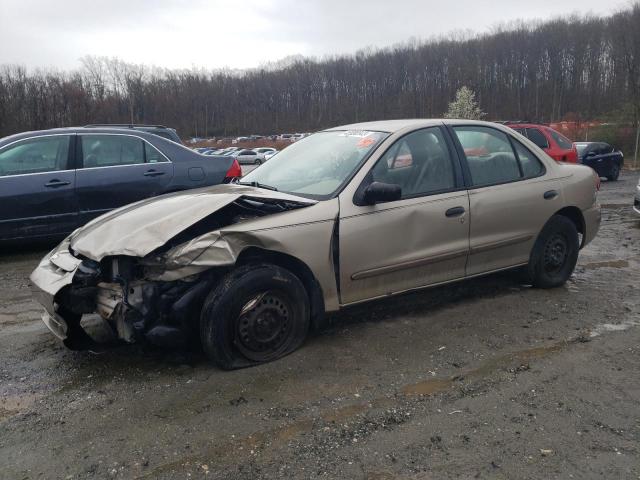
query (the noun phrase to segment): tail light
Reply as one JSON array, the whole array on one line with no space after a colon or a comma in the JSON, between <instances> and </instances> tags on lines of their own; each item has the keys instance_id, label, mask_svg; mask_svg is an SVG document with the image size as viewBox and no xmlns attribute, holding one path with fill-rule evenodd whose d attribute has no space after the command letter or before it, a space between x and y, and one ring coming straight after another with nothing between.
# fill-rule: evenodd
<instances>
[{"instance_id":1,"label":"tail light","mask_svg":"<svg viewBox=\"0 0 640 480\"><path fill-rule=\"evenodd\" d=\"M232 164L228 170L225 175L224 183L229 183L234 179L242 177L242 172L241 167L237 159L234 158Z\"/></svg>"}]
</instances>

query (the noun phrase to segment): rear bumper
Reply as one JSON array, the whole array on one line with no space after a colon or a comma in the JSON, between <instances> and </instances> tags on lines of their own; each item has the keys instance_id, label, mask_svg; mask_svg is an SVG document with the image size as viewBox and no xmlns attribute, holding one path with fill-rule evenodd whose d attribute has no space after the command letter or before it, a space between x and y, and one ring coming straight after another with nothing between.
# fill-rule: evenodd
<instances>
[{"instance_id":1,"label":"rear bumper","mask_svg":"<svg viewBox=\"0 0 640 480\"><path fill-rule=\"evenodd\" d=\"M597 202L589 209L582 211L585 223L585 232L582 247L586 246L589 243L594 239L598 232L600 227L601 219L601 210L600 206Z\"/></svg>"}]
</instances>

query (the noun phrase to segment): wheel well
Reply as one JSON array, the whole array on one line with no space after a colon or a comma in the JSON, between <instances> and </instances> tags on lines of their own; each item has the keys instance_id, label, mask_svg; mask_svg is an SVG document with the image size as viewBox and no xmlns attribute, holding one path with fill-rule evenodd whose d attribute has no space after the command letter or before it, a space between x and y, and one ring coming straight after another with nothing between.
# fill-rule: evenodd
<instances>
[{"instance_id":1,"label":"wheel well","mask_svg":"<svg viewBox=\"0 0 640 480\"><path fill-rule=\"evenodd\" d=\"M582 235L581 245L580 247L584 246L585 232L585 223L583 215L580 209L574 206L568 206L570 207L565 207L555 213L555 215L559 215L563 216L567 218L573 222L575 226L577 231Z\"/></svg>"},{"instance_id":2,"label":"wheel well","mask_svg":"<svg viewBox=\"0 0 640 480\"><path fill-rule=\"evenodd\" d=\"M308 294L310 305L311 324L314 329L319 329L322 325L325 311L323 291L320 285L310 268L303 262L295 257L279 252L263 249L256 247L250 247L242 251L237 260L236 265L237 266L255 262L267 262L287 269L299 278Z\"/></svg>"}]
</instances>

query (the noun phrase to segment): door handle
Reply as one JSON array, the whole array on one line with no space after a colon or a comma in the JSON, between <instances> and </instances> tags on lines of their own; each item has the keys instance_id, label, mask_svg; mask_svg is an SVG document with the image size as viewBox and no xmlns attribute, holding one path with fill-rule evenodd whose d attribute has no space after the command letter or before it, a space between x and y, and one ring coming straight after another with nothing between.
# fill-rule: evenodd
<instances>
[{"instance_id":1,"label":"door handle","mask_svg":"<svg viewBox=\"0 0 640 480\"><path fill-rule=\"evenodd\" d=\"M466 212L465 211L464 207L460 206L456 207L455 207L448 209L445 213L446 217L456 217L464 214Z\"/></svg>"},{"instance_id":2,"label":"door handle","mask_svg":"<svg viewBox=\"0 0 640 480\"><path fill-rule=\"evenodd\" d=\"M556 198L558 196L558 192L555 190L550 190L546 192L543 194L544 199L548 200Z\"/></svg>"},{"instance_id":3,"label":"door handle","mask_svg":"<svg viewBox=\"0 0 640 480\"><path fill-rule=\"evenodd\" d=\"M142 175L152 177L163 175L165 174L165 172L159 171L158 171L152 169L150 170L149 170Z\"/></svg>"},{"instance_id":4,"label":"door handle","mask_svg":"<svg viewBox=\"0 0 640 480\"><path fill-rule=\"evenodd\" d=\"M62 181L57 179L53 179L44 185L46 187L50 188L54 188L63 186L70 185L70 181Z\"/></svg>"}]
</instances>

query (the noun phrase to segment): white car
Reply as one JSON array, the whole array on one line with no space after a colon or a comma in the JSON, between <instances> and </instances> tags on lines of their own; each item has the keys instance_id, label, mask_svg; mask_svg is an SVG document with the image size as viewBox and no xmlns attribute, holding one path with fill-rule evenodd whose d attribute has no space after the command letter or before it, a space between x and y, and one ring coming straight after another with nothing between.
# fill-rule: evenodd
<instances>
[{"instance_id":1,"label":"white car","mask_svg":"<svg viewBox=\"0 0 640 480\"><path fill-rule=\"evenodd\" d=\"M274 148L268 147L258 147L260 148L255 148L252 150L263 156L265 161L269 159L278 152L278 150Z\"/></svg>"},{"instance_id":2,"label":"white car","mask_svg":"<svg viewBox=\"0 0 640 480\"><path fill-rule=\"evenodd\" d=\"M232 154L240 164L249 164L258 165L262 164L265 160L264 155L253 150L244 149L244 150L237 151Z\"/></svg>"}]
</instances>

